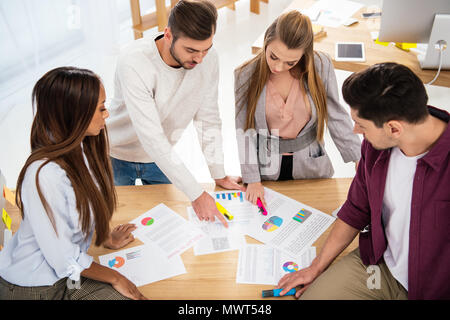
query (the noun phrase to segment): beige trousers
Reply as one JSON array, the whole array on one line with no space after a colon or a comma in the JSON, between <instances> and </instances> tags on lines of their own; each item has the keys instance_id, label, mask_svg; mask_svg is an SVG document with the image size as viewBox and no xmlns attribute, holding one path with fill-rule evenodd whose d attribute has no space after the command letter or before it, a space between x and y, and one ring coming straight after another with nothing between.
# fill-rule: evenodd
<instances>
[{"instance_id":1,"label":"beige trousers","mask_svg":"<svg viewBox=\"0 0 450 320\"><path fill-rule=\"evenodd\" d=\"M408 299L408 293L405 289L392 275L384 262L374 266L367 266L362 263L359 252L359 247L337 262L333 264L313 282L300 298L304 300L404 300Z\"/></svg>"}]
</instances>

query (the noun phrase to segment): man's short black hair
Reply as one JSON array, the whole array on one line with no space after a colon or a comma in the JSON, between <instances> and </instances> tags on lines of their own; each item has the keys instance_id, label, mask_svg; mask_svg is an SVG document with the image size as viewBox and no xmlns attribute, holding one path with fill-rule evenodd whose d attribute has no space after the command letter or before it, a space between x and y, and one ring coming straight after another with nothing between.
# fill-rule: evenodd
<instances>
[{"instance_id":1,"label":"man's short black hair","mask_svg":"<svg viewBox=\"0 0 450 320\"><path fill-rule=\"evenodd\" d=\"M350 107L358 112L358 117L373 121L377 127L381 128L383 124L391 120L401 120L411 123L421 123L429 114L427 106L428 97L424 86L421 80L407 67L403 65L395 63L382 63L376 64L362 71L352 74L344 81L342 89L343 97Z\"/></svg>"},{"instance_id":2,"label":"man's short black hair","mask_svg":"<svg viewBox=\"0 0 450 320\"><path fill-rule=\"evenodd\" d=\"M204 0L180 0L171 11L168 20L168 27L170 28L175 41L182 36L196 40L205 40L209 38L216 32L217 15L218 16L216 7L210 1Z\"/></svg>"}]
</instances>

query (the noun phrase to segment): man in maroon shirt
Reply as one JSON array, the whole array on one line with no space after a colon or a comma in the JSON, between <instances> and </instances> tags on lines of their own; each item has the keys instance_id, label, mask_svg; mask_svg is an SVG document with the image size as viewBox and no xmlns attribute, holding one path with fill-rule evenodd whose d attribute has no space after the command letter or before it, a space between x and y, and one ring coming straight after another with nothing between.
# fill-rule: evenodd
<instances>
[{"instance_id":1,"label":"man in maroon shirt","mask_svg":"<svg viewBox=\"0 0 450 320\"><path fill-rule=\"evenodd\" d=\"M284 288L282 294L294 287L300 286L295 296L304 299L450 299L450 139L449 112L426 105L428 98L421 80L407 67L394 63L384 63L372 66L347 78L342 87L344 100L350 105L352 118L355 122L354 132L364 135L361 152L362 156L354 179L349 190L348 197L338 214L338 218L323 248L310 267L284 276L278 283L278 288ZM349 245L359 233L359 248L332 265L333 260Z\"/></svg>"}]
</instances>

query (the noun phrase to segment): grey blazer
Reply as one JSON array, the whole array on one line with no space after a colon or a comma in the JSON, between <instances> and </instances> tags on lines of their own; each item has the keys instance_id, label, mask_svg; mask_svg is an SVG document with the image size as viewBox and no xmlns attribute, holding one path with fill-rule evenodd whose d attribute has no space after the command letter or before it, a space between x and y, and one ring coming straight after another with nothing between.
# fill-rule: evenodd
<instances>
[{"instance_id":1,"label":"grey blazer","mask_svg":"<svg viewBox=\"0 0 450 320\"><path fill-rule=\"evenodd\" d=\"M271 135L266 122L266 86L264 87L257 103L255 114L255 129L250 129L244 132L246 120L247 107L246 103L240 103L239 99L249 84L249 80L255 68L255 64L250 64L240 71L235 69L236 130L242 178L244 183L252 183L264 180L277 180L280 174L281 158L284 151L280 150L278 137ZM361 156L360 150L361 144L360 140L353 132L353 127L349 115L339 102L338 88L333 65L329 56L321 52L317 52L314 56L315 68L324 84L327 95L328 127L332 138L345 162L358 161ZM305 86L311 107L312 114L310 120L301 131L296 139L298 141L302 139L306 142L304 147L293 153L293 179L331 178L335 171L324 148L324 143L313 139L308 139L315 130L317 119L317 113L315 105L311 97L307 84ZM261 139L261 135L270 139Z\"/></svg>"}]
</instances>

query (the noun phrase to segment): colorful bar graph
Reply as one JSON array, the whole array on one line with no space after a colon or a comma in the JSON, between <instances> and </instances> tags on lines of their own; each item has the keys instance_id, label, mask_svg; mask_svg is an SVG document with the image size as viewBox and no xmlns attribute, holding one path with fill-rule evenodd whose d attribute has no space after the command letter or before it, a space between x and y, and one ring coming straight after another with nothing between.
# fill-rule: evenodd
<instances>
[{"instance_id":1,"label":"colorful bar graph","mask_svg":"<svg viewBox=\"0 0 450 320\"><path fill-rule=\"evenodd\" d=\"M293 220L298 221L296 222L302 223L313 213L305 209L303 209L296 213L296 214L293 218Z\"/></svg>"},{"instance_id":2,"label":"colorful bar graph","mask_svg":"<svg viewBox=\"0 0 450 320\"><path fill-rule=\"evenodd\" d=\"M243 192L226 192L222 193L217 193L215 194L216 200L229 200L227 201L239 200L240 202L244 202Z\"/></svg>"}]
</instances>

